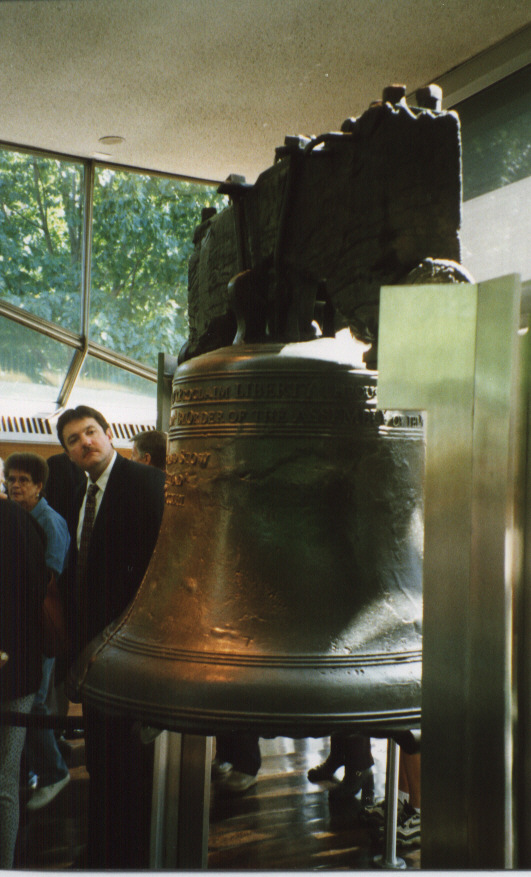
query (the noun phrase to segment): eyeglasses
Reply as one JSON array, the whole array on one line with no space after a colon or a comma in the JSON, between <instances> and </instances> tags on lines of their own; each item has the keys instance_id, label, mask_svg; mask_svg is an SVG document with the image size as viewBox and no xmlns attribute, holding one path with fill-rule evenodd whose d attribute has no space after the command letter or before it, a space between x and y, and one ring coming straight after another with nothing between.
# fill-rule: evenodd
<instances>
[{"instance_id":1,"label":"eyeglasses","mask_svg":"<svg viewBox=\"0 0 531 877\"><path fill-rule=\"evenodd\" d=\"M6 479L8 484L16 484L17 482L23 484L28 483L32 483L31 477L27 475L23 475L19 476L8 475Z\"/></svg>"}]
</instances>

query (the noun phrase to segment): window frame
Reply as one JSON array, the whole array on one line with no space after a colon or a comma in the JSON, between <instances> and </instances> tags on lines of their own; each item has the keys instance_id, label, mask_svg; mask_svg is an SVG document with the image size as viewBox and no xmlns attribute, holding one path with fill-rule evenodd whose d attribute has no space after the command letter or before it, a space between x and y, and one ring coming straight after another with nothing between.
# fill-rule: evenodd
<instances>
[{"instance_id":1,"label":"window frame","mask_svg":"<svg viewBox=\"0 0 531 877\"><path fill-rule=\"evenodd\" d=\"M58 153L0 140L0 149L65 162L75 162L83 167L84 190L83 237L81 264L81 295L80 332L75 332L46 320L0 298L0 316L33 330L73 349L72 358L57 398L55 409L44 417L55 417L65 408L87 356L91 356L157 384L158 369L95 342L89 340L91 277L93 203L96 169L109 169L116 172L140 174L205 186L219 186L220 181L167 173L146 168L114 163L62 153Z\"/></svg>"}]
</instances>

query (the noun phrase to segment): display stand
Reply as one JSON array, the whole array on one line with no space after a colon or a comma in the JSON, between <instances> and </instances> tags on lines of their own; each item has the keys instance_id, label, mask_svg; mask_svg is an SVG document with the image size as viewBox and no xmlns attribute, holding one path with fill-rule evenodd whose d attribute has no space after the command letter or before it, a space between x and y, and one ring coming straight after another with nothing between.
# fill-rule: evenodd
<instances>
[{"instance_id":1,"label":"display stand","mask_svg":"<svg viewBox=\"0 0 531 877\"><path fill-rule=\"evenodd\" d=\"M426 411L425 527L422 716L422 833L421 864L423 869L511 868L516 865L513 816L513 750L516 707L513 635L521 589L523 545L521 521L523 490L525 396L523 360L528 338L520 328L520 285L518 277L510 276L484 283L382 288L380 309L378 403L381 408Z\"/></svg>"}]
</instances>

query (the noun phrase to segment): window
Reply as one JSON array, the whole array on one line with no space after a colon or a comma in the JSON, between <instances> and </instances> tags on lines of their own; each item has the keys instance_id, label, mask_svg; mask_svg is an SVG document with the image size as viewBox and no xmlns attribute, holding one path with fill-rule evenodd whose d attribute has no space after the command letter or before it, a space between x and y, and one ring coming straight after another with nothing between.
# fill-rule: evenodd
<instances>
[{"instance_id":1,"label":"window","mask_svg":"<svg viewBox=\"0 0 531 877\"><path fill-rule=\"evenodd\" d=\"M140 423L152 423L156 409L157 385L152 382L123 369L118 368L110 363L89 355L85 360L81 371L71 395L69 404L73 407L84 404L101 410L109 422Z\"/></svg>"},{"instance_id":2,"label":"window","mask_svg":"<svg viewBox=\"0 0 531 877\"><path fill-rule=\"evenodd\" d=\"M55 403L71 362L73 353L72 349L11 320L0 316L0 406L2 414L14 412L25 416L44 416L54 410Z\"/></svg>"},{"instance_id":3,"label":"window","mask_svg":"<svg viewBox=\"0 0 531 877\"><path fill-rule=\"evenodd\" d=\"M188 336L187 311L187 274L195 227L200 223L203 206L225 206L226 198L217 194L217 186L159 175L112 168L96 163L0 147L0 414L51 416L59 406L85 403L100 407L109 418L155 425L157 357L160 350L176 355ZM90 229L85 216L93 216Z\"/></svg>"},{"instance_id":4,"label":"window","mask_svg":"<svg viewBox=\"0 0 531 877\"><path fill-rule=\"evenodd\" d=\"M528 66L457 105L456 109L460 115L462 132L463 182L462 261L478 282L511 273L520 273L523 282L531 280L531 141L531 67Z\"/></svg>"}]
</instances>

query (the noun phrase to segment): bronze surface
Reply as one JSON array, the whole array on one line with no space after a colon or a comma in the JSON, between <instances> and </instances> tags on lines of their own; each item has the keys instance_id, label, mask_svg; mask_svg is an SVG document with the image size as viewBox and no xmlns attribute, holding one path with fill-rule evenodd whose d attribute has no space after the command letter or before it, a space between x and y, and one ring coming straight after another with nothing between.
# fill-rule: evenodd
<instances>
[{"instance_id":1,"label":"bronze surface","mask_svg":"<svg viewBox=\"0 0 531 877\"><path fill-rule=\"evenodd\" d=\"M230 728L293 736L319 735L353 725L401 726L418 722L420 707L423 518L422 509L423 433L420 414L382 411L376 406L377 373L353 366L333 338L297 344L238 345L194 358L178 368L174 377L165 512L157 546L136 598L117 625L93 643L76 669L76 681L84 699L104 709L130 713L160 727L204 733Z\"/></svg>"}]
</instances>

